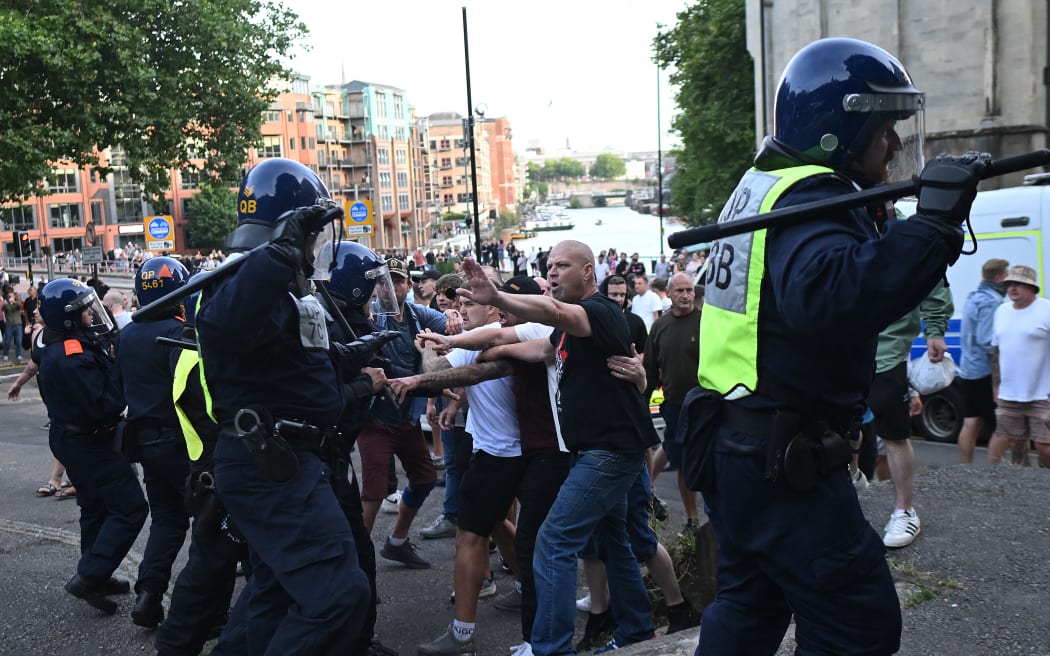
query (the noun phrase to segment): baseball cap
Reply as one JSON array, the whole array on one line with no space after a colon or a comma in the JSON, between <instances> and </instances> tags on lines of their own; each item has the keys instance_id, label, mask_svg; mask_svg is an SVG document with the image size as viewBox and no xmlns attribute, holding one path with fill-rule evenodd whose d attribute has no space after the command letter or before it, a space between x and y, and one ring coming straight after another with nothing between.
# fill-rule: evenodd
<instances>
[{"instance_id":1,"label":"baseball cap","mask_svg":"<svg viewBox=\"0 0 1050 656\"><path fill-rule=\"evenodd\" d=\"M509 279L500 287L500 291L512 294L542 295L542 290L537 282L531 277L523 275L519 275Z\"/></svg>"},{"instance_id":2,"label":"baseball cap","mask_svg":"<svg viewBox=\"0 0 1050 656\"><path fill-rule=\"evenodd\" d=\"M425 270L413 270L411 274L413 278L419 281L426 280L437 280L442 276L438 271L431 269L427 269Z\"/></svg>"},{"instance_id":3,"label":"baseball cap","mask_svg":"<svg viewBox=\"0 0 1050 656\"><path fill-rule=\"evenodd\" d=\"M386 261L389 271L391 275L397 275L407 279L409 276L403 261L397 258L388 258Z\"/></svg>"},{"instance_id":4,"label":"baseball cap","mask_svg":"<svg viewBox=\"0 0 1050 656\"><path fill-rule=\"evenodd\" d=\"M1018 265L1010 268L1007 276L1004 280L1004 283L1015 282L1029 285L1035 288L1037 293L1040 289L1037 280L1037 275L1035 269L1031 267L1022 265Z\"/></svg>"}]
</instances>

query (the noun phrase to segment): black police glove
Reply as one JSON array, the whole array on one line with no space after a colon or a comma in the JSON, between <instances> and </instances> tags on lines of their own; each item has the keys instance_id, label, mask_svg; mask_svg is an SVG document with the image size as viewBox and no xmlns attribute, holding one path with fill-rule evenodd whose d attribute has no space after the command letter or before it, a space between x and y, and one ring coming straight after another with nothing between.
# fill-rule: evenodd
<instances>
[{"instance_id":1,"label":"black police glove","mask_svg":"<svg viewBox=\"0 0 1050 656\"><path fill-rule=\"evenodd\" d=\"M287 211L279 217L271 237L271 247L289 263L296 267L304 264L304 254L307 248L309 239L323 227L322 217L326 215L326 210L319 206L310 206Z\"/></svg>"},{"instance_id":2,"label":"black police glove","mask_svg":"<svg viewBox=\"0 0 1050 656\"><path fill-rule=\"evenodd\" d=\"M939 155L925 166L916 182L918 189L918 199L917 214L938 218L959 224L969 216L971 205L977 193L977 186L990 161L990 154L970 151L958 157L945 154Z\"/></svg>"}]
</instances>

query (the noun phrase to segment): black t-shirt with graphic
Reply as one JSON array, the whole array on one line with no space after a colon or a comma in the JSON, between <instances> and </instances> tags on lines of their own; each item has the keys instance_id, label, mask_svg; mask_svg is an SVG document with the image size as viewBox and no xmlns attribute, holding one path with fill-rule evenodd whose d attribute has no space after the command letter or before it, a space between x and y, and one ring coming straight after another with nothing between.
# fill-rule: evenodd
<instances>
[{"instance_id":1,"label":"black t-shirt with graphic","mask_svg":"<svg viewBox=\"0 0 1050 656\"><path fill-rule=\"evenodd\" d=\"M550 338L554 348L559 377L558 406L563 438L570 451L601 449L616 451L640 450L657 444L659 440L652 423L648 407L641 394L633 384L618 379L610 373L606 361L610 355L630 355L630 336L626 319L618 304L599 294L594 294L578 303L587 312L592 332L590 338L576 337L556 329Z\"/></svg>"}]
</instances>

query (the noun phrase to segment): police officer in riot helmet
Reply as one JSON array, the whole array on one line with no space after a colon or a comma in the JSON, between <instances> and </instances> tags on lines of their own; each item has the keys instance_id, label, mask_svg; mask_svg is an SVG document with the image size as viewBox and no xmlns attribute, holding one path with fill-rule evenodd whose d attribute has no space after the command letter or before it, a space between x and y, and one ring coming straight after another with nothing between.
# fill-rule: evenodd
<instances>
[{"instance_id":1,"label":"police officer in riot helmet","mask_svg":"<svg viewBox=\"0 0 1050 656\"><path fill-rule=\"evenodd\" d=\"M339 422L339 437L327 446L325 457L332 471L332 486L353 532L359 561L369 580L372 596L365 622L357 642L357 653L379 656L392 653L374 638L377 596L375 550L365 523L359 485L350 458L357 437L367 418L371 400L385 388L386 376L380 354L375 353L375 357L344 365L347 404ZM318 293L319 299L326 309L330 339L338 343L353 342L357 337L371 336L373 328L369 320L369 314L397 314L397 302L388 267L382 258L368 248L356 242L343 241L336 250L336 264L329 281L321 283L327 293Z\"/></svg>"},{"instance_id":2,"label":"police officer in riot helmet","mask_svg":"<svg viewBox=\"0 0 1050 656\"><path fill-rule=\"evenodd\" d=\"M81 552L76 573L64 586L67 591L108 615L115 613L118 605L109 596L130 592L130 582L112 576L134 542L146 519L148 507L135 474L121 453L113 448L116 427L125 404L116 364L112 356L108 336L115 329L112 320L93 289L74 279L58 279L48 283L41 292L40 313L45 326L32 353L39 368L38 383L50 420L49 443L53 454L64 464L71 482L76 488L80 508Z\"/></svg>"},{"instance_id":3,"label":"police officer in riot helmet","mask_svg":"<svg viewBox=\"0 0 1050 656\"><path fill-rule=\"evenodd\" d=\"M172 397L172 382L179 354L178 349L157 346L156 338L180 339L185 323L184 308L179 302L173 302L162 315L152 320L131 322L120 331L117 362L128 407L123 438L124 451L131 461L141 463L152 518L148 539L135 586L137 597L131 618L136 625L154 629L163 621L164 613L161 601L168 588L174 561L184 541L190 523L183 499L186 480L189 474L189 460ZM172 257L161 256L146 260L135 275L134 290L140 306L151 303L184 286L190 277L186 267Z\"/></svg>"},{"instance_id":4,"label":"police officer in riot helmet","mask_svg":"<svg viewBox=\"0 0 1050 656\"><path fill-rule=\"evenodd\" d=\"M342 214L317 175L298 162L277 158L262 161L248 172L238 192L238 225L230 239L231 249L251 249L240 268L205 291L196 318L201 358L220 433L214 453L216 489L228 513L248 542L254 582L244 592L251 595L247 626L239 627L247 637L249 653L311 654L348 652L358 637L370 599L369 583L359 564L352 532L328 482L328 468L320 455L345 407L345 390L325 324L324 311L311 292L309 280L329 278L342 228ZM228 624L219 643L233 630Z\"/></svg>"},{"instance_id":5,"label":"police officer in riot helmet","mask_svg":"<svg viewBox=\"0 0 1050 656\"><path fill-rule=\"evenodd\" d=\"M924 97L900 63L885 50L860 40L836 38L819 40L803 48L788 64L777 89L774 127L718 219L726 222L778 208L829 199L886 182L916 176L919 189L918 213L906 221L886 221L888 207L816 212L806 222L720 239L712 248L707 274L698 390L690 399L686 467L692 488L702 490L719 544L719 596L706 609L697 654L775 654L794 612L799 653L892 654L900 647L901 611L880 538L861 513L847 467L870 384L878 332L916 306L944 276L946 267L958 258L963 242L961 224L966 218L988 155L941 156L923 167L922 150Z\"/></svg>"}]
</instances>

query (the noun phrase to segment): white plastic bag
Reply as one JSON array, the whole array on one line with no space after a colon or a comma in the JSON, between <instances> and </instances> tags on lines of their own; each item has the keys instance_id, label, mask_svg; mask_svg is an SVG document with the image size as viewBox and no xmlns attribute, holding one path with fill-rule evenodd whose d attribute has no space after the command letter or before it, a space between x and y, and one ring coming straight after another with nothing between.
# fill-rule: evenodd
<instances>
[{"instance_id":1,"label":"white plastic bag","mask_svg":"<svg viewBox=\"0 0 1050 656\"><path fill-rule=\"evenodd\" d=\"M932 394L948 387L954 379L956 372L956 365L950 353L945 353L942 361L938 363L931 362L926 354L908 362L908 378L910 386L922 395Z\"/></svg>"}]
</instances>

